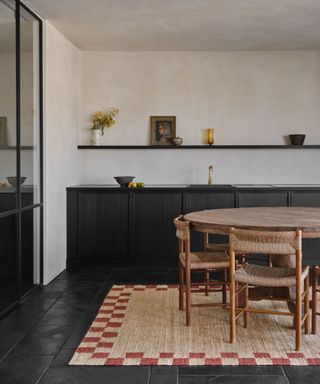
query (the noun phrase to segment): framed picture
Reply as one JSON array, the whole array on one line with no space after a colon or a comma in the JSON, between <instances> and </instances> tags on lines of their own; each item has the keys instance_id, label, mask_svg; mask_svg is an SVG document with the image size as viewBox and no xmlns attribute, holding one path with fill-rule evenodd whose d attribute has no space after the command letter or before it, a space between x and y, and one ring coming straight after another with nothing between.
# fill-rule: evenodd
<instances>
[{"instance_id":1,"label":"framed picture","mask_svg":"<svg viewBox=\"0 0 320 384\"><path fill-rule=\"evenodd\" d=\"M0 115L0 146L6 146L7 144L6 136L7 122L7 118L5 117L1 117Z\"/></svg>"},{"instance_id":2,"label":"framed picture","mask_svg":"<svg viewBox=\"0 0 320 384\"><path fill-rule=\"evenodd\" d=\"M176 116L151 116L151 145L172 145L172 140L176 135Z\"/></svg>"}]
</instances>

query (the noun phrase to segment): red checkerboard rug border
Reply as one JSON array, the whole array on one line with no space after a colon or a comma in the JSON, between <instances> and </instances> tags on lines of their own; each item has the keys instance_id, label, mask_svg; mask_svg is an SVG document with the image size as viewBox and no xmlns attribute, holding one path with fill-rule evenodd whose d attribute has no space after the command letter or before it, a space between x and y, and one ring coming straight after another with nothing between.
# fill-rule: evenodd
<instances>
[{"instance_id":1,"label":"red checkerboard rug border","mask_svg":"<svg viewBox=\"0 0 320 384\"><path fill-rule=\"evenodd\" d=\"M254 352L251 357L241 357L238 352L222 352L217 356L213 356L200 352L191 352L186 356L181 357L178 353L163 351L152 357L148 356L144 356L144 352L126 352L125 356L118 358L111 357L111 353L115 342L124 320L128 304L132 293L151 289L157 291L165 291L171 289L177 289L178 285L114 285L109 292L98 312L97 316L88 331L74 355L69 364L72 365L103 365L108 366L141 365L168 365L177 366L202 365L206 366L219 365L248 365L252 366L259 365L320 365L320 357L306 357L302 352L291 352L282 357L273 357L272 353L258 352Z\"/></svg>"}]
</instances>

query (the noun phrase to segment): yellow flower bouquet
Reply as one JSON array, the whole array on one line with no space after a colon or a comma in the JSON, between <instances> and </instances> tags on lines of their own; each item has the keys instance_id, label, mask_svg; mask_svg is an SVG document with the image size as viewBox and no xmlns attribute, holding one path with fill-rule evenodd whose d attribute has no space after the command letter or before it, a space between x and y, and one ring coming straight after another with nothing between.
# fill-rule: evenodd
<instances>
[{"instance_id":1,"label":"yellow flower bouquet","mask_svg":"<svg viewBox=\"0 0 320 384\"><path fill-rule=\"evenodd\" d=\"M99 111L95 113L92 117L91 121L92 121L93 125L91 129L94 130L100 130L102 136L104 133L104 128L108 128L115 124L115 116L119 113L119 109L112 107L110 111L108 112Z\"/></svg>"}]
</instances>

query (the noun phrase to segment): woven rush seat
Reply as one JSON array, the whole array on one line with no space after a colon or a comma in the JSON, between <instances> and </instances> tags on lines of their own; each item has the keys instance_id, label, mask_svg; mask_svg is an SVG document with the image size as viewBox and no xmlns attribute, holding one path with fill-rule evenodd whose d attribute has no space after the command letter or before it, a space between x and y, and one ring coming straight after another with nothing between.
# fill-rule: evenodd
<instances>
[{"instance_id":1,"label":"woven rush seat","mask_svg":"<svg viewBox=\"0 0 320 384\"><path fill-rule=\"evenodd\" d=\"M292 268L272 267L259 265L247 264L242 268L236 271L235 272L235 281L251 285L263 286L268 287L288 287L296 285L296 269ZM309 273L309 267L307 266L302 269L301 278L302 282L306 278Z\"/></svg>"},{"instance_id":2,"label":"woven rush seat","mask_svg":"<svg viewBox=\"0 0 320 384\"><path fill-rule=\"evenodd\" d=\"M208 269L212 269L229 268L230 264L228 255L224 252L208 252L210 253L202 252L194 252L190 254L190 269L193 270L197 269L199 270ZM185 253L180 253L179 258L184 268L185 266Z\"/></svg>"},{"instance_id":3,"label":"woven rush seat","mask_svg":"<svg viewBox=\"0 0 320 384\"><path fill-rule=\"evenodd\" d=\"M227 251L229 248L229 243L207 243L205 247L207 252Z\"/></svg>"}]
</instances>

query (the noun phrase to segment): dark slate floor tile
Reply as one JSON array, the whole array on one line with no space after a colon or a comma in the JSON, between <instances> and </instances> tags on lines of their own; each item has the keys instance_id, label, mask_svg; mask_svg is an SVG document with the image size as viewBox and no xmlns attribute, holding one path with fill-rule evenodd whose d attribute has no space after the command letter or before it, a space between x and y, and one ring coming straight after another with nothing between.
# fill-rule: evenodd
<instances>
[{"instance_id":1,"label":"dark slate floor tile","mask_svg":"<svg viewBox=\"0 0 320 384\"><path fill-rule=\"evenodd\" d=\"M208 382L208 377L204 376L181 376L183 377L179 377L178 384L207 384Z\"/></svg>"},{"instance_id":2,"label":"dark slate floor tile","mask_svg":"<svg viewBox=\"0 0 320 384\"><path fill-rule=\"evenodd\" d=\"M229 375L227 376L236 375L270 375L274 376L281 375L285 375L285 374L281 366L191 366L185 367L179 367L179 375L184 375L188 376L193 375L216 376L221 375Z\"/></svg>"},{"instance_id":3,"label":"dark slate floor tile","mask_svg":"<svg viewBox=\"0 0 320 384\"><path fill-rule=\"evenodd\" d=\"M77 283L75 281L71 280L67 279L69 280L61 279L62 280L55 279L49 284L42 287L42 290L45 292L54 292L52 291L59 292L63 292L69 287L75 287L73 286Z\"/></svg>"},{"instance_id":4,"label":"dark slate floor tile","mask_svg":"<svg viewBox=\"0 0 320 384\"><path fill-rule=\"evenodd\" d=\"M57 301L59 303L88 303L96 296L100 289L100 284L93 282L92 284L88 284L88 282L81 282L83 283L78 285L78 283L75 287L71 287L67 289L66 290L63 294Z\"/></svg>"},{"instance_id":5,"label":"dark slate floor tile","mask_svg":"<svg viewBox=\"0 0 320 384\"><path fill-rule=\"evenodd\" d=\"M38 384L118 384L147 384L149 379L150 371L150 367L88 367L84 366L80 367L72 366L71 367L49 368Z\"/></svg>"},{"instance_id":6,"label":"dark slate floor tile","mask_svg":"<svg viewBox=\"0 0 320 384\"><path fill-rule=\"evenodd\" d=\"M42 315L44 313L55 303L56 299L40 298L36 296L32 296L20 305L17 309L18 312L19 310L22 316L27 313L36 314Z\"/></svg>"},{"instance_id":7,"label":"dark slate floor tile","mask_svg":"<svg viewBox=\"0 0 320 384\"><path fill-rule=\"evenodd\" d=\"M150 379L148 384L178 384L178 367L164 366L153 366L151 370L151 374Z\"/></svg>"},{"instance_id":8,"label":"dark slate floor tile","mask_svg":"<svg viewBox=\"0 0 320 384\"><path fill-rule=\"evenodd\" d=\"M78 269L65 270L56 277L56 280L77 280L81 275L84 271L83 267Z\"/></svg>"},{"instance_id":9,"label":"dark slate floor tile","mask_svg":"<svg viewBox=\"0 0 320 384\"><path fill-rule=\"evenodd\" d=\"M64 349L73 349L77 348L86 334L88 330L96 316L96 311L91 311L93 312L87 312L79 322L76 327L74 327L72 332L67 339L63 346Z\"/></svg>"},{"instance_id":10,"label":"dark slate floor tile","mask_svg":"<svg viewBox=\"0 0 320 384\"><path fill-rule=\"evenodd\" d=\"M290 384L315 384L320 383L320 366L285 366L284 369L290 381Z\"/></svg>"},{"instance_id":11,"label":"dark slate floor tile","mask_svg":"<svg viewBox=\"0 0 320 384\"><path fill-rule=\"evenodd\" d=\"M5 330L7 331L0 331L0 359L2 359L10 350L12 348L20 341L25 334L25 332L23 331L11 331Z\"/></svg>"},{"instance_id":12,"label":"dark slate floor tile","mask_svg":"<svg viewBox=\"0 0 320 384\"><path fill-rule=\"evenodd\" d=\"M53 356L29 356L28 355L18 358L15 356L9 356L4 359L0 364L0 380L1 384L33 384L37 383L40 378L46 370L50 364L53 359Z\"/></svg>"},{"instance_id":13,"label":"dark slate floor tile","mask_svg":"<svg viewBox=\"0 0 320 384\"><path fill-rule=\"evenodd\" d=\"M52 368L64 367L68 366L68 364L75 352L75 349L61 349L54 359L50 366Z\"/></svg>"},{"instance_id":14,"label":"dark slate floor tile","mask_svg":"<svg viewBox=\"0 0 320 384\"><path fill-rule=\"evenodd\" d=\"M59 367L49 368L45 373L37 384L95 384L101 384L104 382L98 380L92 381L90 377L86 373L80 366L78 367ZM104 384L106 383L107 379L105 378Z\"/></svg>"},{"instance_id":15,"label":"dark slate floor tile","mask_svg":"<svg viewBox=\"0 0 320 384\"><path fill-rule=\"evenodd\" d=\"M41 314L37 313L31 313L33 312L25 313L22 312L18 309L16 309L13 311L0 321L0 331L10 330L23 331L28 331L31 327L35 325L41 316Z\"/></svg>"},{"instance_id":16,"label":"dark slate floor tile","mask_svg":"<svg viewBox=\"0 0 320 384\"><path fill-rule=\"evenodd\" d=\"M41 325L73 325L79 322L81 318L84 314L86 310L86 304L72 304L56 303L49 309L41 319L38 324Z\"/></svg>"},{"instance_id":17,"label":"dark slate floor tile","mask_svg":"<svg viewBox=\"0 0 320 384\"><path fill-rule=\"evenodd\" d=\"M108 276L112 273L112 268L109 268L101 267L99 268L89 268L82 272L79 276L79 281L99 281L103 282L107 280Z\"/></svg>"},{"instance_id":18,"label":"dark slate floor tile","mask_svg":"<svg viewBox=\"0 0 320 384\"><path fill-rule=\"evenodd\" d=\"M98 290L103 283L103 282L98 281L78 280L71 285L70 284L67 288L66 286L66 292L70 292L82 290L87 289Z\"/></svg>"},{"instance_id":19,"label":"dark slate floor tile","mask_svg":"<svg viewBox=\"0 0 320 384\"><path fill-rule=\"evenodd\" d=\"M167 284L167 269L152 269L148 270L144 269L130 269L132 270L124 269L116 269L110 274L109 281L115 284Z\"/></svg>"},{"instance_id":20,"label":"dark slate floor tile","mask_svg":"<svg viewBox=\"0 0 320 384\"><path fill-rule=\"evenodd\" d=\"M108 281L108 283L107 284L103 284L100 288L98 292L94 298L93 300L96 301L98 301L104 298L109 292L113 285L115 285L115 283Z\"/></svg>"},{"instance_id":21,"label":"dark slate floor tile","mask_svg":"<svg viewBox=\"0 0 320 384\"><path fill-rule=\"evenodd\" d=\"M72 326L36 326L29 331L15 347L10 354L16 356L28 354L26 355L53 355L57 354L72 330Z\"/></svg>"},{"instance_id":22,"label":"dark slate floor tile","mask_svg":"<svg viewBox=\"0 0 320 384\"><path fill-rule=\"evenodd\" d=\"M46 287L40 287L38 291L35 293L33 297L37 298L40 300L45 299L49 299L56 300L62 295L64 291L60 290L46 290Z\"/></svg>"},{"instance_id":23,"label":"dark slate floor tile","mask_svg":"<svg viewBox=\"0 0 320 384\"><path fill-rule=\"evenodd\" d=\"M232 376L217 376L213 378L208 378L207 384L249 384L247 383L254 384L290 384L288 379L284 376L272 376L256 375L258 376L252 375L246 375L238 376L234 375Z\"/></svg>"}]
</instances>

